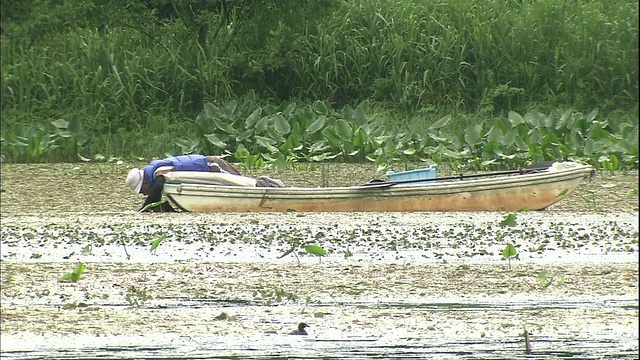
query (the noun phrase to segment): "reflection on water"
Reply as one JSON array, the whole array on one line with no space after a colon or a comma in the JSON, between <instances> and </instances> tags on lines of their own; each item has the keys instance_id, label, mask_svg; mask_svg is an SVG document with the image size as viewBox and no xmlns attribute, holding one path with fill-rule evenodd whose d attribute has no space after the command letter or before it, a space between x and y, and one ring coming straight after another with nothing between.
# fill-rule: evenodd
<instances>
[{"instance_id":1,"label":"reflection on water","mask_svg":"<svg viewBox=\"0 0 640 360\"><path fill-rule=\"evenodd\" d=\"M335 325L331 328L316 327L310 336L304 337L273 333L246 332L242 334L180 334L154 333L151 328L147 334L110 336L69 335L65 337L21 336L3 336L2 358L21 359L294 359L504 359L531 358L524 354L524 341L520 330L478 334L474 329L475 323L469 319L492 321L501 316L506 320L498 326L509 327L510 313L526 319L533 313L546 313L550 318L561 312L586 313L596 311L638 314L638 300L621 298L597 299L585 297L570 300L531 300L484 302L405 303L401 302L364 302L339 305L358 315L377 313L379 329L350 326L348 332ZM598 324L593 318L583 320L594 324L558 324L566 327L564 333L535 328L535 323L530 323L531 343L533 358L570 359L638 358L638 324ZM449 322L449 327L432 327L407 329L406 316L438 322L441 312ZM264 311L266 306L243 304L229 304L237 309L225 308L234 313ZM201 309L204 314L209 304L192 302L181 306ZM588 326L588 331L571 331L581 326ZM169 311L174 305L163 309Z\"/></svg>"},{"instance_id":2,"label":"reflection on water","mask_svg":"<svg viewBox=\"0 0 640 360\"><path fill-rule=\"evenodd\" d=\"M58 350L54 348L26 351L3 352L2 358L25 359L111 359L115 358L156 359L395 359L449 358L462 359L508 359L525 358L523 342L519 339L498 342L455 339L420 339L414 338L392 339L356 339L352 340L306 339L300 342L285 342L281 339L232 339L232 341L221 342L203 337L189 337L170 341L165 345L149 346L140 344L88 346L76 349ZM535 358L561 358L590 359L615 358L638 358L638 349L631 346L625 349L618 348L619 342L612 339L596 339L575 341L538 338L533 345L535 350L533 354Z\"/></svg>"}]
</instances>

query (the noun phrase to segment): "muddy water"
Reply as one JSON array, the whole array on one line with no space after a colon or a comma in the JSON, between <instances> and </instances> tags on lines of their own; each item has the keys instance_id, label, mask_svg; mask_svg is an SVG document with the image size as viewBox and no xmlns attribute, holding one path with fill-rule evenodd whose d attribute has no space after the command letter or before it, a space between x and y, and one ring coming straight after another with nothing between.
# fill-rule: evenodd
<instances>
[{"instance_id":1,"label":"muddy water","mask_svg":"<svg viewBox=\"0 0 640 360\"><path fill-rule=\"evenodd\" d=\"M516 227L498 226L506 214L491 213L375 214L172 214L98 213L94 214L60 213L49 216L3 216L0 243L2 283L2 357L24 359L49 358L208 358L231 359L314 358L339 359L387 358L419 358L500 359L525 358L524 328L530 333L530 347L534 358L638 358L638 213L596 214L547 211L517 214ZM78 283L61 283L56 279L82 261L87 267ZM293 245L309 243L324 247L329 253L320 259L297 247L295 251L281 258ZM509 264L500 255L507 241L515 245L519 256ZM288 335L300 321L310 325L308 337ZM152 252L150 243L165 235L163 242Z\"/></svg>"}]
</instances>

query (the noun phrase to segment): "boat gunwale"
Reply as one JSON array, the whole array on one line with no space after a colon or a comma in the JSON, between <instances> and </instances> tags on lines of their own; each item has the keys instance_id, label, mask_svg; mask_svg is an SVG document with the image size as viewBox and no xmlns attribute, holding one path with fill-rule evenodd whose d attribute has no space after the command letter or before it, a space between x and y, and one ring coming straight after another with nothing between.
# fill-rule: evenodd
<instances>
[{"instance_id":1,"label":"boat gunwale","mask_svg":"<svg viewBox=\"0 0 640 360\"><path fill-rule=\"evenodd\" d=\"M363 197L368 196L382 196L386 194L395 196L410 195L449 194L473 191L488 191L513 187L532 186L570 181L580 177L585 177L592 172L592 167L588 165L582 165L575 168L527 174L521 174L470 179L437 181L427 184L396 184L389 186L377 186L361 185L334 187L286 187L282 188L268 187L252 187L228 185L193 183L178 181L165 183L165 191L170 194L181 196L209 196L218 197L241 196L245 198L253 196L262 197L267 193L271 196L331 195L336 196L342 195Z\"/></svg>"}]
</instances>

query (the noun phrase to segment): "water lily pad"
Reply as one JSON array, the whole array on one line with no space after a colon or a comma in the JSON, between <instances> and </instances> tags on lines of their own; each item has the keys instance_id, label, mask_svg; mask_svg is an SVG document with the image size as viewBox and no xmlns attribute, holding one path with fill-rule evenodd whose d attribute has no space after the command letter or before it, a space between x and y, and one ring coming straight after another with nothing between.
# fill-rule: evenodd
<instances>
[{"instance_id":1,"label":"water lily pad","mask_svg":"<svg viewBox=\"0 0 640 360\"><path fill-rule=\"evenodd\" d=\"M318 246L314 245L308 245L304 247L305 251L309 253L310 254L318 256L322 256L326 255L326 251L322 248Z\"/></svg>"}]
</instances>

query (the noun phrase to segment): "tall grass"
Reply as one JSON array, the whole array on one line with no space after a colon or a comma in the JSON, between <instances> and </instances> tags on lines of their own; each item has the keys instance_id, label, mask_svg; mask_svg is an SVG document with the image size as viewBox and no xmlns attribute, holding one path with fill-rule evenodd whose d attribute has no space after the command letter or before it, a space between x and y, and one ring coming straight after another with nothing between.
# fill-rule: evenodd
<instances>
[{"instance_id":1,"label":"tall grass","mask_svg":"<svg viewBox=\"0 0 640 360\"><path fill-rule=\"evenodd\" d=\"M125 22L106 15L94 20L80 20L73 26L62 26L75 20L67 15L56 32L31 38L27 28L2 34L2 129L44 120L80 116L93 144L127 151L125 144L146 144L129 139L131 133L146 134L162 148L165 131L188 133L192 121L207 101L224 104L252 89L263 98L277 103L291 99L324 100L338 107L367 99L400 126L419 127L448 113L460 114L461 123L505 114L511 110L524 112L537 105L545 110L558 106L570 106L586 113L596 106L603 112L630 108L637 118L638 88L638 5L635 1L509 0L472 1L468 0L427 1L353 0L291 7L291 2L270 2L242 24L212 15L209 20L211 31L204 44L184 21L154 21L153 13L129 13L106 9L104 14L119 14L138 23ZM80 15L102 13L85 3ZM43 25L24 23L37 30ZM76 7L66 6L63 11L75 11Z\"/></svg>"},{"instance_id":2,"label":"tall grass","mask_svg":"<svg viewBox=\"0 0 640 360\"><path fill-rule=\"evenodd\" d=\"M187 49L183 46L176 46L169 50L132 29L123 28L100 34L88 29L79 30L69 35L67 42L57 44L56 48L38 47L26 48L3 43L3 59L18 61L3 64L3 110L19 111L27 113L46 114L51 117L60 116L70 109L83 112L92 128L98 132L119 128L133 130L145 127L148 119L157 114L188 112L194 113L200 110L203 99L232 98L228 81L217 58L202 53L196 44L188 44L193 48Z\"/></svg>"},{"instance_id":3,"label":"tall grass","mask_svg":"<svg viewBox=\"0 0 640 360\"><path fill-rule=\"evenodd\" d=\"M493 90L501 86L524 89L523 95L514 100L521 104L532 101L552 101L557 103L582 105L605 102L609 105L628 105L637 103L637 80L638 54L637 50L638 6L636 2L582 2L547 0L528 2L501 0L476 2L464 0L432 2L406 0L401 7L394 1L351 1L338 13L320 25L308 39L308 55L314 66L299 66L299 78L308 80L306 95L332 98L338 101L352 101L353 97L371 97L383 102L390 102L408 110L429 106L462 106L473 109Z\"/></svg>"}]
</instances>

